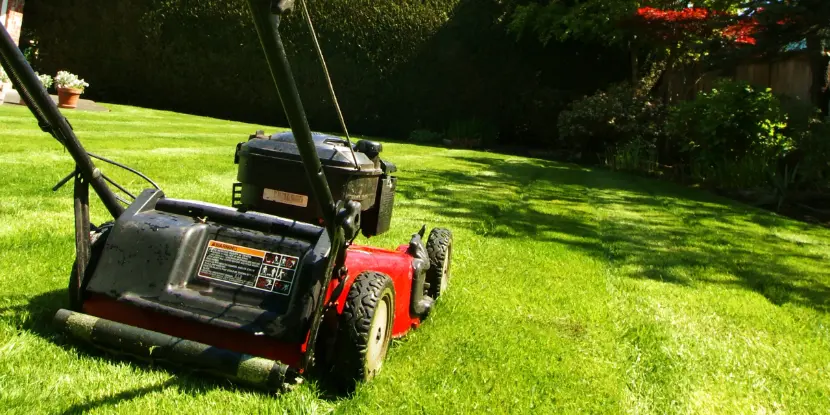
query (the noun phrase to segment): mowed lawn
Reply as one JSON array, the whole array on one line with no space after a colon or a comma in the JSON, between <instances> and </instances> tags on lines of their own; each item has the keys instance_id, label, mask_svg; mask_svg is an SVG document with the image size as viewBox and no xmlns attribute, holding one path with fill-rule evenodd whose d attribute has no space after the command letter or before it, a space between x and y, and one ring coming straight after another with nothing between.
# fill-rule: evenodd
<instances>
[{"instance_id":1,"label":"mowed lawn","mask_svg":"<svg viewBox=\"0 0 830 415\"><path fill-rule=\"evenodd\" d=\"M455 240L451 286L426 323L403 340L394 342L380 377L346 397L325 396L312 378L280 394L266 394L234 386L226 381L113 358L57 334L49 324L54 311L67 304L65 289L74 253L70 186L54 193L49 189L74 166L69 156L56 142L40 131L24 107L0 105L0 412L7 413L385 413L691 413L715 414L828 413L830 396L830 230L800 223L696 190L644 178L514 156L387 142L384 156L398 164L400 179L392 231L369 242L389 248L404 242L424 224L452 228ZM113 105L110 113L69 113L70 120L88 149L138 168L155 179L170 196L228 204L235 176L234 147L260 126ZM103 170L137 189L142 183L106 165ZM107 219L99 205L94 215L98 222Z\"/></svg>"}]
</instances>

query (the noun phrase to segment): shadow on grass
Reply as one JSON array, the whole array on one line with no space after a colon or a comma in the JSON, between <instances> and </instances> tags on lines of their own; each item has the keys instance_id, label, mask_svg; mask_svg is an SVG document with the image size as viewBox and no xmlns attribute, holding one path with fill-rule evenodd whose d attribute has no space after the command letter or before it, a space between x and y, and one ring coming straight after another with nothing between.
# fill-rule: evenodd
<instances>
[{"instance_id":1,"label":"shadow on grass","mask_svg":"<svg viewBox=\"0 0 830 415\"><path fill-rule=\"evenodd\" d=\"M399 194L419 207L453 221L462 222L478 235L496 238L519 238L564 244L607 261L627 277L654 280L692 287L707 284L731 285L759 293L776 305L791 303L826 312L830 311L830 269L826 265L830 244L827 240L809 236L812 231L821 232L821 228L780 218L775 215L701 191L651 179L539 160L516 158L454 157L462 170L425 170L404 172L398 188Z\"/></svg>"},{"instance_id":2,"label":"shadow on grass","mask_svg":"<svg viewBox=\"0 0 830 415\"><path fill-rule=\"evenodd\" d=\"M8 306L0 307L0 316L12 316L4 318L12 327L30 332L66 349L73 347L80 356L111 361L123 361L148 370L162 370L175 376L160 384L128 390L87 402L75 405L62 412L64 414L86 413L98 407L118 404L173 387L185 394L192 395L204 394L217 389L232 391L241 390L266 394L279 394L285 391L269 392L234 383L211 374L192 370L178 366L165 364L161 365L130 359L126 356L104 352L86 343L74 339L58 330L54 325L52 320L57 310L68 306L68 295L66 290L54 290L32 297L24 296L6 297L2 298Z\"/></svg>"},{"instance_id":3,"label":"shadow on grass","mask_svg":"<svg viewBox=\"0 0 830 415\"><path fill-rule=\"evenodd\" d=\"M54 290L31 297L22 295L0 297L7 306L0 307L0 316L11 316L5 319L10 326L30 332L63 348L73 347L81 355L91 358L125 362L149 370L162 370L175 376L162 384L125 391L93 401L74 406L62 413L85 413L99 406L112 405L137 398L173 387L186 394L193 395L203 394L216 389L235 391L257 392L267 395L275 395L290 392L291 378L286 379L286 388L276 391L267 391L231 381L216 375L170 364L160 364L132 359L125 355L105 352L59 331L54 325L53 318L58 309L69 307L67 290ZM326 380L321 368L312 367L305 378L320 393L319 398L332 401L344 398L350 391L334 383Z\"/></svg>"},{"instance_id":4,"label":"shadow on grass","mask_svg":"<svg viewBox=\"0 0 830 415\"><path fill-rule=\"evenodd\" d=\"M86 413L98 407L105 406L115 405L129 401L150 394L163 391L169 387L177 386L181 383L178 379L172 378L162 383L156 385L133 389L108 396L92 401L81 404L74 405L60 413L64 415L81 414Z\"/></svg>"}]
</instances>

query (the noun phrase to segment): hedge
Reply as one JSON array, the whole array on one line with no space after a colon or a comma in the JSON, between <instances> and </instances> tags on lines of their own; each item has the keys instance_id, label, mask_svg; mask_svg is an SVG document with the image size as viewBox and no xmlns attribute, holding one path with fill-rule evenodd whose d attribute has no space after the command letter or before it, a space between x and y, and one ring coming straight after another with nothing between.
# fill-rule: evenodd
<instances>
[{"instance_id":1,"label":"hedge","mask_svg":"<svg viewBox=\"0 0 830 415\"><path fill-rule=\"evenodd\" d=\"M458 120L474 118L492 122L501 132L502 139L546 140L555 135L556 115L569 101L626 75L606 68L623 67L607 49L579 44L558 44L544 48L533 41L519 42L508 35L499 18L506 12L500 0L309 0L309 5L350 130L369 135L405 136L412 130L422 128L440 130ZM64 69L80 74L91 84L86 96L103 102L123 103L244 121L285 124L244 0L28 0L25 11L24 34L37 42L36 68L49 73ZM337 131L339 127L310 38L299 12L285 20L282 30L310 122L316 130Z\"/></svg>"}]
</instances>

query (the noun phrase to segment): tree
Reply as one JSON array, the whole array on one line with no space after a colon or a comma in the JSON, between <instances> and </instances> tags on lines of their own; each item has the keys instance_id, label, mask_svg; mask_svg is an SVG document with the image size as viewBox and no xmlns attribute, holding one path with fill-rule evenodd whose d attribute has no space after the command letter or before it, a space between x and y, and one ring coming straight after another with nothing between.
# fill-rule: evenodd
<instances>
[{"instance_id":1,"label":"tree","mask_svg":"<svg viewBox=\"0 0 830 415\"><path fill-rule=\"evenodd\" d=\"M650 91L665 71L683 63L698 63L714 49L728 43L750 43L742 31L733 25L742 18L736 13L741 0L704 0L691 3L683 0L537 0L516 3L509 27L512 32L520 36L531 33L544 43L554 40L577 39L581 41L615 45L628 51L631 61L631 81L645 92Z\"/></svg>"},{"instance_id":2,"label":"tree","mask_svg":"<svg viewBox=\"0 0 830 415\"><path fill-rule=\"evenodd\" d=\"M759 23L754 37L758 38L759 47L768 52L780 52L794 43L804 43L809 57L812 75L811 92L811 102L822 110L823 114L828 115L828 102L830 98L830 59L825 51L830 39L830 1L824 0L751 0L746 6L748 13Z\"/></svg>"}]
</instances>

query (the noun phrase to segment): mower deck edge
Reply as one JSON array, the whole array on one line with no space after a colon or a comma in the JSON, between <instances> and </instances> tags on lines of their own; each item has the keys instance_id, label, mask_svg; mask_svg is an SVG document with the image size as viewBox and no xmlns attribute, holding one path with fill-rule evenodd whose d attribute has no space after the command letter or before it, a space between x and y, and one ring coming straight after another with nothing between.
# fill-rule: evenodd
<instances>
[{"instance_id":1,"label":"mower deck edge","mask_svg":"<svg viewBox=\"0 0 830 415\"><path fill-rule=\"evenodd\" d=\"M53 318L53 322L58 329L103 350L114 353L128 355L145 361L169 363L231 379L265 390L280 390L289 374L295 372L290 367L277 361L253 356L132 326L93 316L60 308Z\"/></svg>"}]
</instances>

